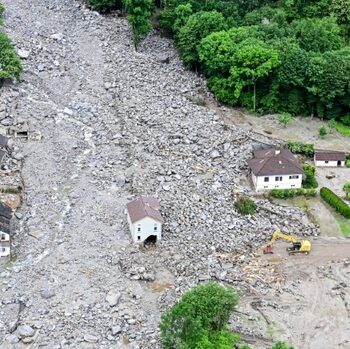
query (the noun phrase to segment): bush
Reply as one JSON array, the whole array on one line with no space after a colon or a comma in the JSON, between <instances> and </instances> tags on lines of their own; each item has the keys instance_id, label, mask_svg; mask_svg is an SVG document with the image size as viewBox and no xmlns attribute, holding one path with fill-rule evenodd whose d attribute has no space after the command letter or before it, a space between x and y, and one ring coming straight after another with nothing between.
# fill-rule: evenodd
<instances>
[{"instance_id":1,"label":"bush","mask_svg":"<svg viewBox=\"0 0 350 349\"><path fill-rule=\"evenodd\" d=\"M326 127L322 126L319 128L319 134L321 138L325 137L327 135L327 131Z\"/></svg>"},{"instance_id":2,"label":"bush","mask_svg":"<svg viewBox=\"0 0 350 349\"><path fill-rule=\"evenodd\" d=\"M340 119L343 124L347 126L350 126L350 114L348 114L344 116Z\"/></svg>"},{"instance_id":3,"label":"bush","mask_svg":"<svg viewBox=\"0 0 350 349\"><path fill-rule=\"evenodd\" d=\"M325 187L324 187L320 189L320 194L323 200L327 202L330 206L332 206L335 210L346 218L350 219L350 207L336 194L329 189Z\"/></svg>"},{"instance_id":4,"label":"bush","mask_svg":"<svg viewBox=\"0 0 350 349\"><path fill-rule=\"evenodd\" d=\"M309 189L312 188L316 188L318 187L318 183L315 177L315 166L307 164L303 166L303 169L305 173L305 178L302 183L303 188Z\"/></svg>"},{"instance_id":5,"label":"bush","mask_svg":"<svg viewBox=\"0 0 350 349\"><path fill-rule=\"evenodd\" d=\"M345 163L346 167L349 167L350 169L350 156L349 154L346 158L346 162Z\"/></svg>"},{"instance_id":6,"label":"bush","mask_svg":"<svg viewBox=\"0 0 350 349\"><path fill-rule=\"evenodd\" d=\"M11 79L13 80L18 79L22 70L22 67L20 59L13 46L10 40L5 33L0 32L0 81L6 79Z\"/></svg>"},{"instance_id":7,"label":"bush","mask_svg":"<svg viewBox=\"0 0 350 349\"><path fill-rule=\"evenodd\" d=\"M313 157L315 152L314 149L314 145L312 144L306 144L299 142L289 142L284 146L288 149L293 153L300 154L312 157L312 155Z\"/></svg>"},{"instance_id":8,"label":"bush","mask_svg":"<svg viewBox=\"0 0 350 349\"><path fill-rule=\"evenodd\" d=\"M279 114L278 117L279 122L285 127L287 126L287 124L291 122L293 118L291 114L287 112L282 112L284 113Z\"/></svg>"},{"instance_id":9,"label":"bush","mask_svg":"<svg viewBox=\"0 0 350 349\"><path fill-rule=\"evenodd\" d=\"M246 215L250 214L251 215L255 213L256 209L256 205L253 200L252 200L246 196L239 196L235 203L235 206L238 211L242 214Z\"/></svg>"},{"instance_id":10,"label":"bush","mask_svg":"<svg viewBox=\"0 0 350 349\"><path fill-rule=\"evenodd\" d=\"M283 199L290 198L294 198L292 197L298 196L315 197L317 193L316 189L307 189L302 188L298 189L273 189L268 192L271 197Z\"/></svg>"}]
</instances>

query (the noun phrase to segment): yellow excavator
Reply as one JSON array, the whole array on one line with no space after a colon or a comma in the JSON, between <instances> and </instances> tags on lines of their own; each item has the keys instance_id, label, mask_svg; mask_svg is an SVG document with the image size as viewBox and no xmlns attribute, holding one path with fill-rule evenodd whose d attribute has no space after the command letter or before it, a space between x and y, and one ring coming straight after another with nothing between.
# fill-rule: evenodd
<instances>
[{"instance_id":1,"label":"yellow excavator","mask_svg":"<svg viewBox=\"0 0 350 349\"><path fill-rule=\"evenodd\" d=\"M277 239L281 239L292 242L292 246L287 248L286 250L288 251L289 255L297 254L298 253L302 253L306 255L310 253L311 251L311 245L310 241L306 240L301 240L299 241L295 235L293 235L285 234L277 231L273 233L273 234L269 244L263 249L263 253L266 254L273 254L273 246L275 243Z\"/></svg>"}]
</instances>

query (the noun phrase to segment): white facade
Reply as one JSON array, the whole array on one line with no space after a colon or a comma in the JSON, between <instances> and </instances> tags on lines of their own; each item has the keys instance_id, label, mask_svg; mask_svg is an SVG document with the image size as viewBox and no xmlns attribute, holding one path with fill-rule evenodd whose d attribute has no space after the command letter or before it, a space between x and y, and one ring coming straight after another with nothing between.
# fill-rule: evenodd
<instances>
[{"instance_id":1,"label":"white facade","mask_svg":"<svg viewBox=\"0 0 350 349\"><path fill-rule=\"evenodd\" d=\"M127 214L127 218L129 226L133 241L141 243L151 236L156 236L156 241L160 241L161 239L162 227L162 223L150 217L145 217L136 222L132 223L128 211Z\"/></svg>"},{"instance_id":2,"label":"white facade","mask_svg":"<svg viewBox=\"0 0 350 349\"><path fill-rule=\"evenodd\" d=\"M344 167L345 165L345 161L333 161L319 160L315 160L315 165L318 167Z\"/></svg>"},{"instance_id":3,"label":"white facade","mask_svg":"<svg viewBox=\"0 0 350 349\"><path fill-rule=\"evenodd\" d=\"M8 246L0 246L0 257L6 257L10 255L10 247Z\"/></svg>"},{"instance_id":4,"label":"white facade","mask_svg":"<svg viewBox=\"0 0 350 349\"><path fill-rule=\"evenodd\" d=\"M7 242L11 239L10 238L9 234L5 233L1 231L0 232L0 242Z\"/></svg>"},{"instance_id":5,"label":"white facade","mask_svg":"<svg viewBox=\"0 0 350 349\"><path fill-rule=\"evenodd\" d=\"M264 190L279 189L294 189L301 188L302 184L302 174L281 175L261 176L255 176L252 172L251 174L253 183L256 191Z\"/></svg>"}]
</instances>

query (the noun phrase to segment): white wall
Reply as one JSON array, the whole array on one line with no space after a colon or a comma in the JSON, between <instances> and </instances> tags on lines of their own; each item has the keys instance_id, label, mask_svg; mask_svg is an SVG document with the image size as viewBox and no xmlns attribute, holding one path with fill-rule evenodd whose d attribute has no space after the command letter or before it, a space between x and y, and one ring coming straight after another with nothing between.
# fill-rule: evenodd
<instances>
[{"instance_id":1,"label":"white wall","mask_svg":"<svg viewBox=\"0 0 350 349\"><path fill-rule=\"evenodd\" d=\"M302 184L302 176L301 174L297 175L299 177L296 179L289 179L290 175L275 176L257 176L257 177L252 174L252 179L254 184L257 191L261 190L282 189L292 189L301 188ZM276 182L275 177L282 177L282 181L277 181ZM269 178L269 182L265 182L265 177Z\"/></svg>"},{"instance_id":2,"label":"white wall","mask_svg":"<svg viewBox=\"0 0 350 349\"><path fill-rule=\"evenodd\" d=\"M0 246L0 257L6 257L10 255L10 247L6 246Z\"/></svg>"},{"instance_id":3,"label":"white wall","mask_svg":"<svg viewBox=\"0 0 350 349\"><path fill-rule=\"evenodd\" d=\"M9 234L5 233L1 231L0 232L0 242L7 242L11 239L10 238Z\"/></svg>"},{"instance_id":4,"label":"white wall","mask_svg":"<svg viewBox=\"0 0 350 349\"><path fill-rule=\"evenodd\" d=\"M146 217L132 224L130 219L129 214L127 214L127 218L132 238L134 242L142 242L146 240L150 235L156 235L157 237L157 241L161 240L162 227L161 223L149 217ZM156 226L157 230L154 230ZM140 231L138 231L138 228L140 228Z\"/></svg>"},{"instance_id":5,"label":"white wall","mask_svg":"<svg viewBox=\"0 0 350 349\"><path fill-rule=\"evenodd\" d=\"M324 161L317 160L316 162L315 160L315 165L319 167L338 167L338 162L336 161L328 161L328 163L327 163ZM345 165L345 161L341 161L341 166L344 167Z\"/></svg>"}]
</instances>

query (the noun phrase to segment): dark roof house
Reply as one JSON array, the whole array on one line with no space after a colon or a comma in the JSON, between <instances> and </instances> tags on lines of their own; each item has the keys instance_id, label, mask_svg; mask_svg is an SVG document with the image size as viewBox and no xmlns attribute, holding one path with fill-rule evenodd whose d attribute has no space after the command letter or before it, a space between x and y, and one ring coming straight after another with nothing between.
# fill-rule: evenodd
<instances>
[{"instance_id":1,"label":"dark roof house","mask_svg":"<svg viewBox=\"0 0 350 349\"><path fill-rule=\"evenodd\" d=\"M296 157L293 155L291 151L287 149L283 149L279 150L272 148L268 149L254 151L254 158L248 161L248 165L252 172L256 176L262 176L285 175L304 174L304 172Z\"/></svg>"},{"instance_id":2,"label":"dark roof house","mask_svg":"<svg viewBox=\"0 0 350 349\"><path fill-rule=\"evenodd\" d=\"M346 160L346 156L345 152L329 151L321 150L315 152L315 160L318 161L344 161Z\"/></svg>"},{"instance_id":3,"label":"dark roof house","mask_svg":"<svg viewBox=\"0 0 350 349\"><path fill-rule=\"evenodd\" d=\"M145 197L141 196L141 197L127 204L127 209L131 222L134 223L144 218L149 217L161 223L165 223L159 211L160 206L159 202L156 198L150 197Z\"/></svg>"}]
</instances>

